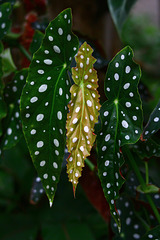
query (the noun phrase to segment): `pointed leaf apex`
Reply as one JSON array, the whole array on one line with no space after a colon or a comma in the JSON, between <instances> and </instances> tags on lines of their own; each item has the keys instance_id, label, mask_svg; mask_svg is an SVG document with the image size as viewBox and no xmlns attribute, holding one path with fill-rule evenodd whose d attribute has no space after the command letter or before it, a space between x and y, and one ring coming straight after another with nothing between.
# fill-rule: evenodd
<instances>
[{"instance_id":1,"label":"pointed leaf apex","mask_svg":"<svg viewBox=\"0 0 160 240\"><path fill-rule=\"evenodd\" d=\"M51 208L53 204L53 200L50 199L49 201L50 207Z\"/></svg>"},{"instance_id":2,"label":"pointed leaf apex","mask_svg":"<svg viewBox=\"0 0 160 240\"><path fill-rule=\"evenodd\" d=\"M73 186L73 192L74 198L76 198L75 194L77 185L75 186Z\"/></svg>"}]
</instances>

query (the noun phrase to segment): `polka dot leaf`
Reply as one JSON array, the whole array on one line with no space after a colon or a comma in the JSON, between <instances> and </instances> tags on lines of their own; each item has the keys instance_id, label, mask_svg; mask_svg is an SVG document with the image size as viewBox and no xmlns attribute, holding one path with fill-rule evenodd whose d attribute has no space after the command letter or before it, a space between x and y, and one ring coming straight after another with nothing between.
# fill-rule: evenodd
<instances>
[{"instance_id":1,"label":"polka dot leaf","mask_svg":"<svg viewBox=\"0 0 160 240\"><path fill-rule=\"evenodd\" d=\"M116 235L115 239L119 240L123 239L128 240L132 240L141 239L145 232L145 228L142 223L137 216L135 211L134 206L131 200L126 196L121 196L117 201L117 210L120 216L120 217L122 224L122 228L120 233L118 232L117 225L112 218L111 222L111 226L113 231Z\"/></svg>"},{"instance_id":2,"label":"polka dot leaf","mask_svg":"<svg viewBox=\"0 0 160 240\"><path fill-rule=\"evenodd\" d=\"M137 153L141 159L147 158L151 158L153 156L160 157L160 144L157 144L154 140L150 139L146 140L148 141L140 141L140 140L135 144L131 147L133 147L133 151Z\"/></svg>"},{"instance_id":3,"label":"polka dot leaf","mask_svg":"<svg viewBox=\"0 0 160 240\"><path fill-rule=\"evenodd\" d=\"M68 70L70 66L72 59L78 51L78 39L71 31L72 18L70 9L67 9L62 12L52 21L50 23L47 28L40 48L34 54L29 70L27 81L22 93L21 100L21 114L23 126L23 130L34 165L37 171L50 202L50 205L52 205L55 193L60 176L65 147L66 138L65 133L66 131L67 105L70 99L69 92L70 85L69 82Z\"/></svg>"},{"instance_id":4,"label":"polka dot leaf","mask_svg":"<svg viewBox=\"0 0 160 240\"><path fill-rule=\"evenodd\" d=\"M159 240L160 234L160 226L158 226L154 228L146 233L141 239L142 240Z\"/></svg>"},{"instance_id":5,"label":"polka dot leaf","mask_svg":"<svg viewBox=\"0 0 160 240\"><path fill-rule=\"evenodd\" d=\"M7 84L4 90L4 99L8 108L8 113L6 118L3 122L3 127L5 130L1 140L1 149L5 150L10 148L16 145L20 139L22 135L21 121L20 116L20 108L19 110L20 99L21 93L26 81L28 70L26 69L22 69L21 71L17 71L11 83Z\"/></svg>"},{"instance_id":6,"label":"polka dot leaf","mask_svg":"<svg viewBox=\"0 0 160 240\"><path fill-rule=\"evenodd\" d=\"M11 19L10 21L9 17L11 13L11 4L9 3L3 3L5 4L1 4L0 7L0 40L6 35L11 25Z\"/></svg>"},{"instance_id":7,"label":"polka dot leaf","mask_svg":"<svg viewBox=\"0 0 160 240\"><path fill-rule=\"evenodd\" d=\"M71 95L71 101L69 104L69 112L67 118L67 145L70 155L68 159L67 168L67 172L69 177L69 181L72 182L74 193L80 176L82 171L82 167L84 167L84 161L90 154L91 149L95 140L96 136L93 132L95 123L98 122L98 118L100 106L99 101L99 95L97 91L98 84L97 83L97 73L95 69L93 69L93 65L96 60L92 55L93 49L85 42L80 48L77 56L76 57L77 66L74 68L72 68L72 76L75 83L70 89Z\"/></svg>"},{"instance_id":8,"label":"polka dot leaf","mask_svg":"<svg viewBox=\"0 0 160 240\"><path fill-rule=\"evenodd\" d=\"M105 93L108 99L102 106L100 113L101 118L102 122L102 128L97 137L98 163L98 169L99 175L105 196L110 206L111 213L120 228L120 220L117 212L115 206L115 201L119 195L119 191L121 187L124 182L120 169L124 162L123 157L119 148L124 145L134 143L139 140L142 129L142 110L141 101L138 92L137 87L140 76L140 70L138 65L132 60L133 54L131 49L128 45L118 53L109 64L108 69L105 80Z\"/></svg>"},{"instance_id":9,"label":"polka dot leaf","mask_svg":"<svg viewBox=\"0 0 160 240\"><path fill-rule=\"evenodd\" d=\"M36 177L33 182L33 185L31 190L30 199L30 203L33 204L37 204L40 200L42 196L45 192L45 191L42 185L41 179L38 177Z\"/></svg>"},{"instance_id":10,"label":"polka dot leaf","mask_svg":"<svg viewBox=\"0 0 160 240\"><path fill-rule=\"evenodd\" d=\"M155 133L160 129L160 99L157 105L151 114L148 122L144 129L143 134L143 136L142 134L144 140L147 140Z\"/></svg>"}]
</instances>

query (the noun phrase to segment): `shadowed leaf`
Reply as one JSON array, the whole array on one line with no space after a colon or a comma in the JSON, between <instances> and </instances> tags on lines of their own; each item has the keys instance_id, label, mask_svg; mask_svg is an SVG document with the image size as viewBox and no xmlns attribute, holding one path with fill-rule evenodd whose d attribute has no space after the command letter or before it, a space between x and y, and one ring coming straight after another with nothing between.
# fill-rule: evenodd
<instances>
[{"instance_id":1,"label":"shadowed leaf","mask_svg":"<svg viewBox=\"0 0 160 240\"><path fill-rule=\"evenodd\" d=\"M0 6L0 40L6 35L11 25L11 19L10 21L9 17L11 13L11 4L9 3L5 3L1 5Z\"/></svg>"},{"instance_id":2,"label":"shadowed leaf","mask_svg":"<svg viewBox=\"0 0 160 240\"><path fill-rule=\"evenodd\" d=\"M160 234L160 226L158 226L154 228L146 233L141 239L142 240L148 240L152 239L155 240L159 240Z\"/></svg>"},{"instance_id":3,"label":"shadowed leaf","mask_svg":"<svg viewBox=\"0 0 160 240\"><path fill-rule=\"evenodd\" d=\"M1 143L1 149L5 150L10 148L16 145L20 139L22 135L20 112L19 106L21 93L26 81L27 76L28 72L28 69L22 69L21 71L17 71L11 83L10 83L5 87L4 94L4 99L8 107L8 115L4 122L3 123L4 131L4 135L2 136Z\"/></svg>"},{"instance_id":4,"label":"shadowed leaf","mask_svg":"<svg viewBox=\"0 0 160 240\"><path fill-rule=\"evenodd\" d=\"M69 176L69 181L71 181L73 186L74 192L78 183L78 179L81 175L82 167L84 167L84 161L86 157L90 155L90 152L96 137L93 133L95 124L98 120L98 111L100 108L99 99L99 95L97 91L98 84L97 83L97 73L95 69L93 69L93 64L97 60L91 55L93 51L91 47L85 42L81 47L76 57L77 67L72 68L72 76L75 83L70 89L71 95L71 101L69 105L69 112L67 118L67 144L68 150L71 154L68 160L67 168L67 172Z\"/></svg>"},{"instance_id":5,"label":"shadowed leaf","mask_svg":"<svg viewBox=\"0 0 160 240\"><path fill-rule=\"evenodd\" d=\"M78 39L71 31L71 24L72 18L70 9L66 9L55 18L48 26L41 46L38 51L34 55L29 70L26 86L24 87L21 99L21 113L23 125L23 130L34 165L42 182L44 188L49 199L51 206L53 201L58 182L60 177L62 161L63 159L66 139L65 134L66 129L65 129L67 113L67 105L69 101L69 77L67 72L72 60L78 49Z\"/></svg>"},{"instance_id":6,"label":"shadowed leaf","mask_svg":"<svg viewBox=\"0 0 160 240\"><path fill-rule=\"evenodd\" d=\"M144 129L143 134L143 139L146 140L148 139L155 133L160 129L160 99L157 105L151 114L148 122Z\"/></svg>"},{"instance_id":7,"label":"shadowed leaf","mask_svg":"<svg viewBox=\"0 0 160 240\"><path fill-rule=\"evenodd\" d=\"M120 35L121 33L121 31L124 23L127 18L130 11L132 7L135 3L138 0L108 0L108 5L112 18L117 29Z\"/></svg>"}]
</instances>

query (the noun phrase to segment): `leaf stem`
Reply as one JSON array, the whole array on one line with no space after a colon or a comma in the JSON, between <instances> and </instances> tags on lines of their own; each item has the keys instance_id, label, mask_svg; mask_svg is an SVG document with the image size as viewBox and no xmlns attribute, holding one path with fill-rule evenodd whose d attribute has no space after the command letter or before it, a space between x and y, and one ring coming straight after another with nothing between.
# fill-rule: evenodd
<instances>
[{"instance_id":1,"label":"leaf stem","mask_svg":"<svg viewBox=\"0 0 160 240\"><path fill-rule=\"evenodd\" d=\"M86 157L85 162L92 172L93 171L95 170L95 165L87 158Z\"/></svg>"},{"instance_id":2,"label":"leaf stem","mask_svg":"<svg viewBox=\"0 0 160 240\"><path fill-rule=\"evenodd\" d=\"M144 180L136 163L133 157L133 156L127 146L123 147L122 148L123 152L127 155L129 162L135 173L141 185L143 190L147 189L146 188L146 184ZM160 215L150 195L149 194L145 194L149 204L150 204L151 207L160 225Z\"/></svg>"},{"instance_id":3,"label":"leaf stem","mask_svg":"<svg viewBox=\"0 0 160 240\"><path fill-rule=\"evenodd\" d=\"M149 162L145 161L145 165L146 179L146 185L150 184L149 183L149 174L148 167L148 163Z\"/></svg>"},{"instance_id":4,"label":"leaf stem","mask_svg":"<svg viewBox=\"0 0 160 240\"><path fill-rule=\"evenodd\" d=\"M31 55L27 52L27 50L20 44L19 43L18 47L21 51L26 57L30 62L32 59Z\"/></svg>"}]
</instances>

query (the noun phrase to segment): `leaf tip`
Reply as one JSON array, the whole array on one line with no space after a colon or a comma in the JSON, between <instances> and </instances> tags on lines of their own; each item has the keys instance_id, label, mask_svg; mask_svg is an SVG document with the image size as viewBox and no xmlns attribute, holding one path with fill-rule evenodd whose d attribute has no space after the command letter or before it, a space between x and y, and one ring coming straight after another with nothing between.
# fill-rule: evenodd
<instances>
[{"instance_id":1,"label":"leaf tip","mask_svg":"<svg viewBox=\"0 0 160 240\"><path fill-rule=\"evenodd\" d=\"M76 190L76 186L73 186L73 190L74 200L76 198L75 194Z\"/></svg>"},{"instance_id":2,"label":"leaf tip","mask_svg":"<svg viewBox=\"0 0 160 240\"><path fill-rule=\"evenodd\" d=\"M49 199L50 208L51 208L53 204L53 200Z\"/></svg>"}]
</instances>

